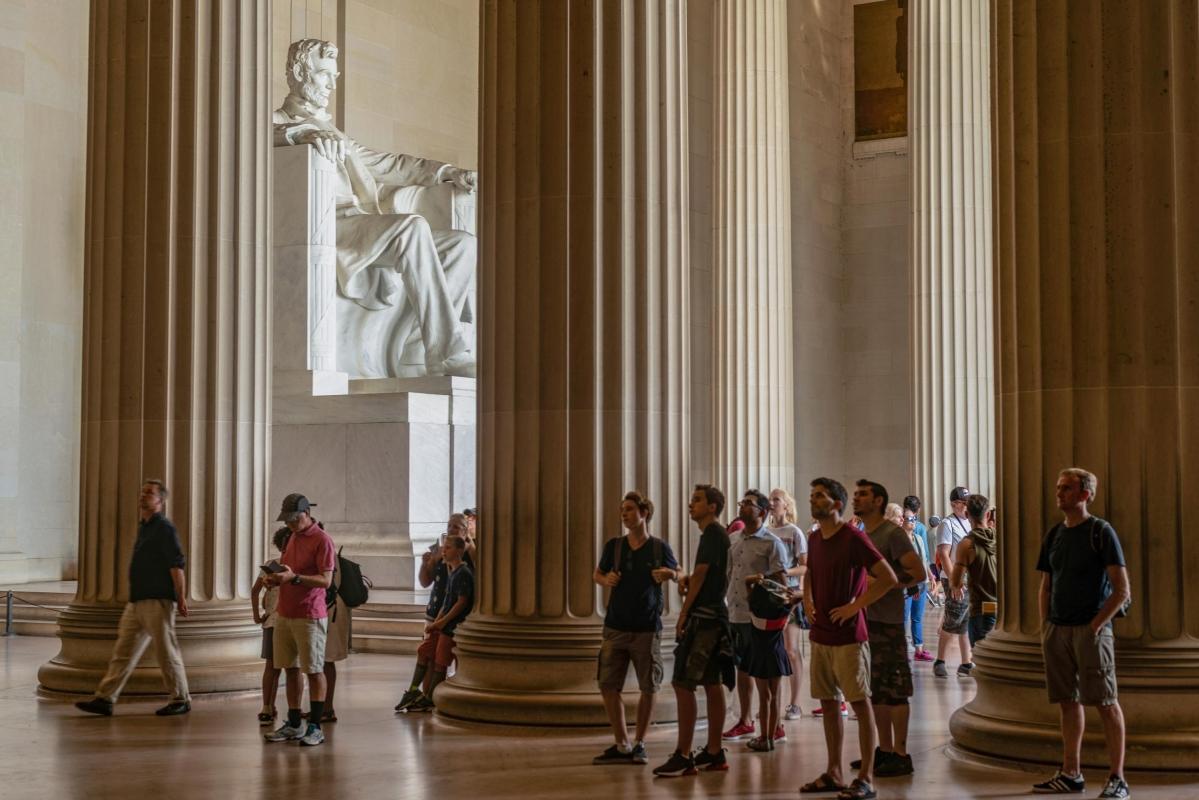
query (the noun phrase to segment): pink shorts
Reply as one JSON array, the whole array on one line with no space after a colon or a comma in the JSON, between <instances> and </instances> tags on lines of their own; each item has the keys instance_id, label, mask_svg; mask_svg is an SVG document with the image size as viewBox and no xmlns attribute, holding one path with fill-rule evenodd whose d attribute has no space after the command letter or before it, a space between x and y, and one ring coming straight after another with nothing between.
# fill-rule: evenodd
<instances>
[{"instance_id":1,"label":"pink shorts","mask_svg":"<svg viewBox=\"0 0 1199 800\"><path fill-rule=\"evenodd\" d=\"M418 660L428 663L431 659L439 671L446 671L454 659L454 641L452 636L435 630L428 632L417 649Z\"/></svg>"}]
</instances>

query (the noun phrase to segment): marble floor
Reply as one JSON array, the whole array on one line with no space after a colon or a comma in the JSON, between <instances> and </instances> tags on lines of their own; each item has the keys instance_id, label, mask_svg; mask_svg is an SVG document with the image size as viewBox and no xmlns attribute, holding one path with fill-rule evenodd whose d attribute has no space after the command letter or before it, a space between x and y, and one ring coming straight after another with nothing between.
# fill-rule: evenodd
<instances>
[{"instance_id":1,"label":"marble floor","mask_svg":"<svg viewBox=\"0 0 1199 800\"><path fill-rule=\"evenodd\" d=\"M163 720L152 715L160 701L123 701L112 718L84 716L64 700L40 698L35 693L37 668L56 653L57 641L49 638L11 637L0 641L0 798L172 798L440 798L556 798L560 797L765 798L797 797L797 785L823 770L823 740L819 721L810 717L787 723L788 741L772 754L756 754L734 744L730 771L674 780L654 779L647 767L592 767L589 760L609 743L603 732L513 730L456 725L434 717L397 715L391 710L413 665L411 657L355 654L340 673L336 706L341 721L328 727L328 743L318 748L264 744L254 717L259 705L257 695L197 697L191 715ZM1006 798L1026 795L1032 779L1047 772L964 762L948 754L947 718L973 691L970 679L935 680L927 663L918 670L911 740L917 771L913 777L878 781L881 798ZM1130 775L1136 798L1199 798L1199 776ZM673 726L661 726L648 736L652 764L665 759L674 744ZM1096 796L1105 776L1089 772L1087 798Z\"/></svg>"}]
</instances>

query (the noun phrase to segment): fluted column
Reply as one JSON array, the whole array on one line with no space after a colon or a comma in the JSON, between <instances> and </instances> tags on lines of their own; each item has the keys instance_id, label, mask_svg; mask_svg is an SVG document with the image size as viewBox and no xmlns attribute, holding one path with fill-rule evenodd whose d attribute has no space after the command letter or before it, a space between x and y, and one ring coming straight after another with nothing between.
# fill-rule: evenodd
<instances>
[{"instance_id":1,"label":"fluted column","mask_svg":"<svg viewBox=\"0 0 1199 800\"><path fill-rule=\"evenodd\" d=\"M1151 3L1043 3L998 0L995 11L996 239L1000 432L1000 626L976 649L978 691L975 699L951 718L951 730L958 747L991 755L1049 762L1058 759L1057 709L1046 702L1040 649L1035 562L1044 531L1058 519L1052 488L1060 468L1077 465L1097 473L1100 487L1092 511L1112 522L1124 546L1134 601L1129 618L1115 623L1117 676L1128 727L1128 764L1135 768L1193 769L1199 741L1199 590L1192 574L1199 558L1191 477L1199 464L1199 107L1199 7L1185 0ZM1092 716L1084 746L1084 764L1106 766L1099 724Z\"/></svg>"},{"instance_id":2,"label":"fluted column","mask_svg":"<svg viewBox=\"0 0 1199 800\"><path fill-rule=\"evenodd\" d=\"M650 530L680 551L687 526L688 470L687 231L685 3L680 0L647 0L635 3L485 0L482 27L482 129L490 132L481 148L480 483L481 535L476 611L456 636L459 671L434 697L442 714L477 720L531 724L604 724L605 718L595 681L604 599L591 578L603 541L620 534L619 505L624 491L640 487L658 506ZM671 698L662 693L658 718L673 718Z\"/></svg>"},{"instance_id":3,"label":"fluted column","mask_svg":"<svg viewBox=\"0 0 1199 800\"><path fill-rule=\"evenodd\" d=\"M914 414L911 474L915 491L933 514L948 510L948 490L959 484L991 497L995 483L995 438L992 285L992 216L989 0L909 0L907 10L909 37L909 118L912 171L912 377Z\"/></svg>"},{"instance_id":4,"label":"fluted column","mask_svg":"<svg viewBox=\"0 0 1199 800\"><path fill-rule=\"evenodd\" d=\"M719 0L716 9L715 143L714 276L715 351L712 355L714 374L715 480L731 498L752 487L766 491L780 486L793 491L795 463L789 121L786 0Z\"/></svg>"},{"instance_id":5,"label":"fluted column","mask_svg":"<svg viewBox=\"0 0 1199 800\"><path fill-rule=\"evenodd\" d=\"M73 603L60 617L61 653L39 671L41 686L54 691L93 691L104 670L128 587L127 570L137 530L139 486L146 477L162 478L172 492L165 512L176 523L186 556L191 618L179 621L179 637L192 691L244 689L257 685L259 633L248 619L247 598L269 529L264 492L268 452L268 275L267 271L269 162L269 2L234 0L116 0L91 4L79 560L78 590ZM148 653L126 692L162 692L161 681Z\"/></svg>"}]
</instances>

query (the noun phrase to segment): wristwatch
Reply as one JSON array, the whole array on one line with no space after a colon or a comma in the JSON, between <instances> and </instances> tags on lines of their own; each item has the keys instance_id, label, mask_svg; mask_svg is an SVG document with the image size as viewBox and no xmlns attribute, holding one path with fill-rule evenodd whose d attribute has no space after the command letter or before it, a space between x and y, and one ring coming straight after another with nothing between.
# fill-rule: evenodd
<instances>
[{"instance_id":1,"label":"wristwatch","mask_svg":"<svg viewBox=\"0 0 1199 800\"><path fill-rule=\"evenodd\" d=\"M301 579L298 574L291 579L290 583L293 585L300 585Z\"/></svg>"}]
</instances>

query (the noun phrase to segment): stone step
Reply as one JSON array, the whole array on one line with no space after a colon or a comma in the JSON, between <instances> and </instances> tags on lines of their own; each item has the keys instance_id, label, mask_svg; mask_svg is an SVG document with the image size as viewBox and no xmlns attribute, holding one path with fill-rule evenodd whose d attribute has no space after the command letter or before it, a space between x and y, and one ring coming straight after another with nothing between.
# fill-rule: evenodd
<instances>
[{"instance_id":1,"label":"stone step","mask_svg":"<svg viewBox=\"0 0 1199 800\"><path fill-rule=\"evenodd\" d=\"M401 654L409 655L414 654L424 634L424 605L407 602L369 602L353 610L353 649L358 652Z\"/></svg>"}]
</instances>

